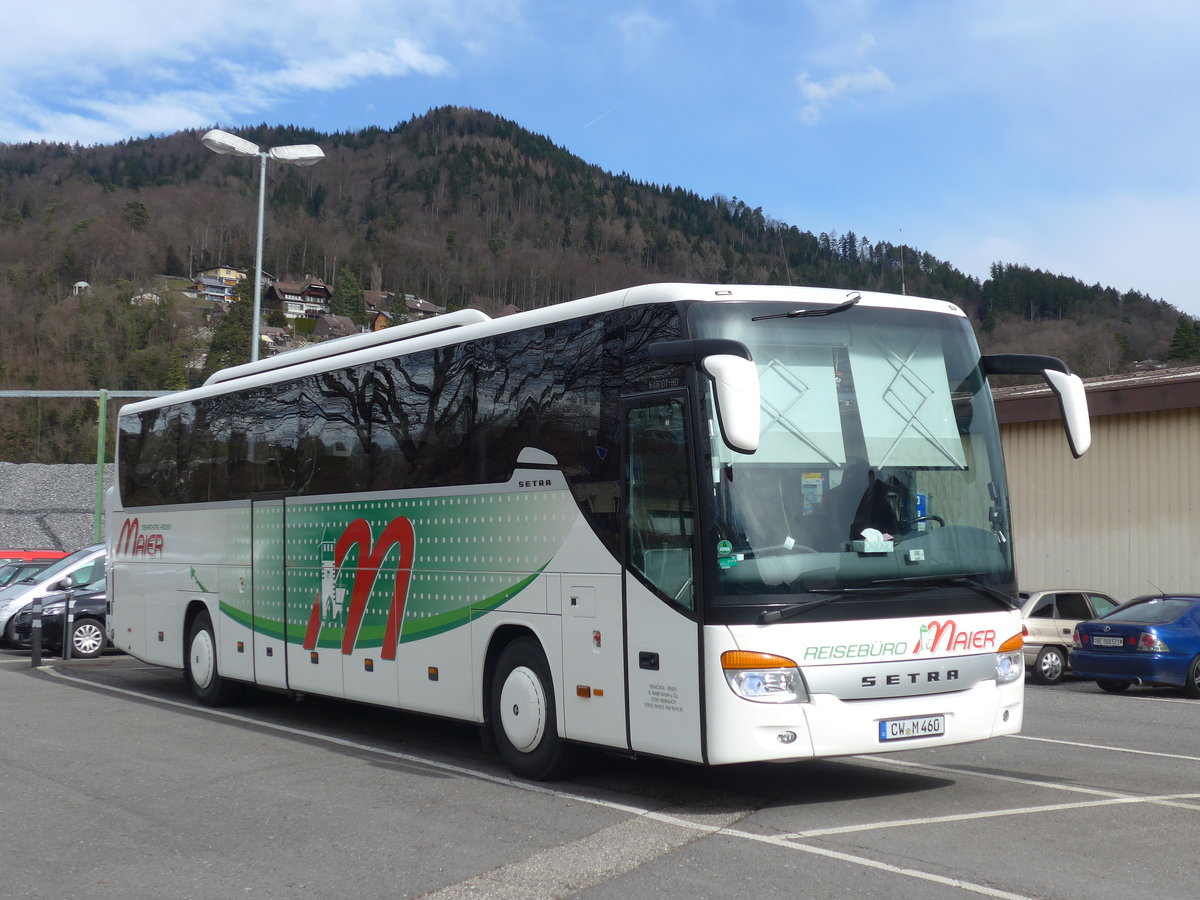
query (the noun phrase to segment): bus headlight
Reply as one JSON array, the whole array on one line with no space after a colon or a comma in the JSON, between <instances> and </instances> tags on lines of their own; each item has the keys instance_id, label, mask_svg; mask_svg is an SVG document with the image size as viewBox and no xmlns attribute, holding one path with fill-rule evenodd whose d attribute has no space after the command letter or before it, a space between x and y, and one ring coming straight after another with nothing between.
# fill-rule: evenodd
<instances>
[{"instance_id":1,"label":"bus headlight","mask_svg":"<svg viewBox=\"0 0 1200 900\"><path fill-rule=\"evenodd\" d=\"M728 684L736 695L753 702L770 703L789 703L807 701L808 695L797 664L791 659L773 654L745 651L725 651L721 657L722 668Z\"/></svg>"},{"instance_id":2,"label":"bus headlight","mask_svg":"<svg viewBox=\"0 0 1200 900\"><path fill-rule=\"evenodd\" d=\"M997 653L996 662L996 679L998 684L1010 683L1024 676L1023 639L1022 633L1018 633L1001 645Z\"/></svg>"}]
</instances>

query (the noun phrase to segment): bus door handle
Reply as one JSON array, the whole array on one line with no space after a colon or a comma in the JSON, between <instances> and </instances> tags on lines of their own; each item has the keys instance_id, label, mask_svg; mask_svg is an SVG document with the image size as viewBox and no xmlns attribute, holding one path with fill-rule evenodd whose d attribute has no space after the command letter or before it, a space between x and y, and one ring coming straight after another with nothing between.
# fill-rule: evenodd
<instances>
[{"instance_id":1,"label":"bus door handle","mask_svg":"<svg viewBox=\"0 0 1200 900\"><path fill-rule=\"evenodd\" d=\"M642 669L659 671L659 653L648 651L639 651L639 667Z\"/></svg>"}]
</instances>

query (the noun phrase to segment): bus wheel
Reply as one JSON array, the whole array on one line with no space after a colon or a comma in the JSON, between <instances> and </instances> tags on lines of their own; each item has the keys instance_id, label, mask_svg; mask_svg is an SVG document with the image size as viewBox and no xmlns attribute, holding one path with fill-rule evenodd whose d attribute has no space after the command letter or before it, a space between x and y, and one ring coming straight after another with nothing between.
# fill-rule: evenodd
<instances>
[{"instance_id":1,"label":"bus wheel","mask_svg":"<svg viewBox=\"0 0 1200 900\"><path fill-rule=\"evenodd\" d=\"M493 674L489 710L489 719L497 750L505 764L517 775L534 780L548 780L561 777L569 772L571 752L558 736L552 682L545 657L535 640L522 637L509 643L500 654Z\"/></svg>"},{"instance_id":2,"label":"bus wheel","mask_svg":"<svg viewBox=\"0 0 1200 900\"><path fill-rule=\"evenodd\" d=\"M217 654L215 636L209 613L203 609L193 620L188 643L188 654L185 667L185 678L195 696L203 705L212 707L228 705L236 699L239 686L219 676L217 668Z\"/></svg>"}]
</instances>

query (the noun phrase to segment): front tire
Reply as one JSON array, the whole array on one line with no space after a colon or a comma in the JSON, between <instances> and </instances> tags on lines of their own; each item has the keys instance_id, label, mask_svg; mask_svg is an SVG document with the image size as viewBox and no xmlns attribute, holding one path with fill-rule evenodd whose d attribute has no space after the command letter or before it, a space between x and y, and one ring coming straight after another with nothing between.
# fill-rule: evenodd
<instances>
[{"instance_id":1,"label":"front tire","mask_svg":"<svg viewBox=\"0 0 1200 900\"><path fill-rule=\"evenodd\" d=\"M544 654L536 641L526 636L510 642L500 653L492 677L489 706L489 720L497 751L504 762L518 776L534 780L551 780L567 774L571 767L572 750L559 739L552 681Z\"/></svg>"},{"instance_id":2,"label":"front tire","mask_svg":"<svg viewBox=\"0 0 1200 900\"><path fill-rule=\"evenodd\" d=\"M236 700L240 690L238 685L220 676L218 672L216 640L211 620L208 610L201 610L193 620L188 641L188 655L185 663L184 676L193 694L202 705L213 707L228 705Z\"/></svg>"},{"instance_id":3,"label":"front tire","mask_svg":"<svg viewBox=\"0 0 1200 900\"><path fill-rule=\"evenodd\" d=\"M1126 692L1133 683L1128 681L1104 680L1097 680L1097 684L1104 692L1116 694Z\"/></svg>"},{"instance_id":4,"label":"front tire","mask_svg":"<svg viewBox=\"0 0 1200 900\"><path fill-rule=\"evenodd\" d=\"M71 654L73 658L86 659L91 659L99 657L105 648L106 640L104 629L100 622L94 618L85 617L74 622L71 639Z\"/></svg>"},{"instance_id":5,"label":"front tire","mask_svg":"<svg viewBox=\"0 0 1200 900\"><path fill-rule=\"evenodd\" d=\"M3 635L3 642L11 647L19 648L22 646L19 641L15 632L16 620L16 613L9 618L4 628Z\"/></svg>"},{"instance_id":6,"label":"front tire","mask_svg":"<svg viewBox=\"0 0 1200 900\"><path fill-rule=\"evenodd\" d=\"M1059 683L1064 679L1067 667L1066 656L1059 647L1047 646L1040 651L1036 659L1032 672L1033 680L1037 683L1047 685L1054 685Z\"/></svg>"}]
</instances>

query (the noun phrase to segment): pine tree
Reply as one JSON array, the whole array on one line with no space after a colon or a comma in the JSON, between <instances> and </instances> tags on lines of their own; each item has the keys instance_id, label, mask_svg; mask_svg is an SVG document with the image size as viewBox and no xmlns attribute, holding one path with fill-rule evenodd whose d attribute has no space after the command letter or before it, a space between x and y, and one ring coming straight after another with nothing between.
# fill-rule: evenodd
<instances>
[{"instance_id":1,"label":"pine tree","mask_svg":"<svg viewBox=\"0 0 1200 900\"><path fill-rule=\"evenodd\" d=\"M330 310L333 315L345 316L357 323L364 321L365 317L365 301L362 289L348 266L343 266L338 273L330 303Z\"/></svg>"},{"instance_id":2,"label":"pine tree","mask_svg":"<svg viewBox=\"0 0 1200 900\"><path fill-rule=\"evenodd\" d=\"M1168 349L1167 354L1169 359L1193 362L1200 362L1200 334L1197 330L1196 323L1190 318L1186 316L1181 316Z\"/></svg>"}]
</instances>

